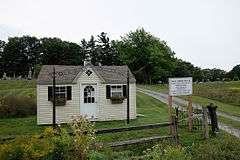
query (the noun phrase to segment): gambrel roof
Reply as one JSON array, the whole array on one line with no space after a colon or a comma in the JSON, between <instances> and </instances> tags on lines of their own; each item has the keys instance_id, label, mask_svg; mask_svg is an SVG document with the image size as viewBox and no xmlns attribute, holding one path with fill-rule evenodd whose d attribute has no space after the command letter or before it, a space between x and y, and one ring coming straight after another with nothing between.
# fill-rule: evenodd
<instances>
[{"instance_id":1,"label":"gambrel roof","mask_svg":"<svg viewBox=\"0 0 240 160\"><path fill-rule=\"evenodd\" d=\"M37 84L52 84L52 79L53 67L55 67L56 75L56 84L69 84L76 83L75 79L84 72L89 68L91 68L103 81L103 83L112 84L120 84L127 83L127 71L129 70L130 76L130 83L135 83L136 81L134 76L129 69L127 65L121 66L92 66L94 65L80 66L60 65L43 65L43 66L40 72L37 80Z\"/></svg>"}]
</instances>

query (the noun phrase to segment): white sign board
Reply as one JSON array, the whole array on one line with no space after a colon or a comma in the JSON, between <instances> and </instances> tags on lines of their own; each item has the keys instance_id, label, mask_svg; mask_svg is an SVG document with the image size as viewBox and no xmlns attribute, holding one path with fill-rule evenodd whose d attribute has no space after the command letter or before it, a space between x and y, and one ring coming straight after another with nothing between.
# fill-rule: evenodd
<instances>
[{"instance_id":1,"label":"white sign board","mask_svg":"<svg viewBox=\"0 0 240 160\"><path fill-rule=\"evenodd\" d=\"M186 77L182 78L169 78L169 95L172 96L189 95L193 94L192 93L192 77Z\"/></svg>"}]
</instances>

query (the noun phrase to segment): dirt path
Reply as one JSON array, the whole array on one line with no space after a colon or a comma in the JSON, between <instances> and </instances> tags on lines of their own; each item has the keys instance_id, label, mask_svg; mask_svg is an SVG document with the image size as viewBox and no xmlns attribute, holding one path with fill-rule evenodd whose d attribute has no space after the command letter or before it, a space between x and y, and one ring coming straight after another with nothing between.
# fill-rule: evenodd
<instances>
[{"instance_id":1,"label":"dirt path","mask_svg":"<svg viewBox=\"0 0 240 160\"><path fill-rule=\"evenodd\" d=\"M137 91L144 93L157 99L163 102L164 103L168 104L168 95L163 93L153 91L145 89L137 88ZM235 128L226 124L222 123L219 123L219 128L226 131L227 132L240 138L240 130L239 128ZM186 106L188 105L188 101L175 97L173 99L173 105L174 107L181 106ZM238 121L240 122L240 117L236 116L234 116L221 112L220 113L218 110L217 115L233 120ZM193 104L193 108L197 108L201 109L202 107L202 106L197 104Z\"/></svg>"}]
</instances>

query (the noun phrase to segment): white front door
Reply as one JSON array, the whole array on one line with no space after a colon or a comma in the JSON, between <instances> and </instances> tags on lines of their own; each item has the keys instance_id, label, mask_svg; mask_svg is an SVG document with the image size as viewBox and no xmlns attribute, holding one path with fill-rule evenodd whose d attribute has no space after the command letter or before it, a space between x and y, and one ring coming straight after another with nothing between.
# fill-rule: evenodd
<instances>
[{"instance_id":1,"label":"white front door","mask_svg":"<svg viewBox=\"0 0 240 160\"><path fill-rule=\"evenodd\" d=\"M85 84L81 86L81 96L80 105L80 114L84 116L86 115L88 119L89 118L96 118L97 116L97 85L95 84Z\"/></svg>"}]
</instances>

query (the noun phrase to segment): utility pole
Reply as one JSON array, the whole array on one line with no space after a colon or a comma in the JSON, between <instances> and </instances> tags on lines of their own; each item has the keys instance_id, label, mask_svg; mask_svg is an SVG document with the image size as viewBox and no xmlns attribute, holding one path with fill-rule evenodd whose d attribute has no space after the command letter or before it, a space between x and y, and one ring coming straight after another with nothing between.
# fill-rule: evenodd
<instances>
[{"instance_id":1,"label":"utility pole","mask_svg":"<svg viewBox=\"0 0 240 160\"><path fill-rule=\"evenodd\" d=\"M55 104L56 98L55 90L56 88L55 89L56 85L55 82L56 84L55 77L55 67L53 67L53 118L52 116L53 119L52 120L53 124L52 122L53 128L56 128L56 102Z\"/></svg>"},{"instance_id":2,"label":"utility pole","mask_svg":"<svg viewBox=\"0 0 240 160\"><path fill-rule=\"evenodd\" d=\"M129 98L130 94L129 96L130 91L129 87L130 89L129 85L130 87L129 82L129 70L128 68L127 75L127 124L129 124L130 115L128 114L130 114L129 111L130 113L129 108Z\"/></svg>"}]
</instances>

